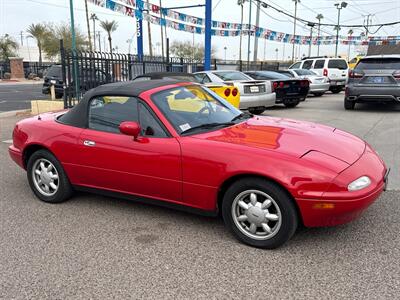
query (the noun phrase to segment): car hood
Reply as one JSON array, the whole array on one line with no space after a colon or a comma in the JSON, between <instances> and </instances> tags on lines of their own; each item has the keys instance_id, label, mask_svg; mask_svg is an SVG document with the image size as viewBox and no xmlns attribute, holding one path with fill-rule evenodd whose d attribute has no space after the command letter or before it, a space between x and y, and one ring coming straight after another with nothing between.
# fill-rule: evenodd
<instances>
[{"instance_id":1,"label":"car hood","mask_svg":"<svg viewBox=\"0 0 400 300\"><path fill-rule=\"evenodd\" d=\"M299 158L303 157L314 151L334 158L348 166L354 163L364 152L366 145L364 141L350 134L332 127L313 123L288 119L268 117L255 117L237 125L215 131L193 136L192 137L197 138L258 148L275 151Z\"/></svg>"}]
</instances>

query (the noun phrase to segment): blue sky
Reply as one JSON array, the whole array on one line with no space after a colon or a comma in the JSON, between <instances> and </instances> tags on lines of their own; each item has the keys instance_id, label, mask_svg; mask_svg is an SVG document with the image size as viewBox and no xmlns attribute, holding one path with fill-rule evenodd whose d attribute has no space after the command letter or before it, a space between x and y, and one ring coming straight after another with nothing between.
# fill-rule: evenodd
<instances>
[{"instance_id":1,"label":"blue sky","mask_svg":"<svg viewBox=\"0 0 400 300\"><path fill-rule=\"evenodd\" d=\"M69 22L69 0L0 0L0 35L7 33L19 41L21 30L26 38L26 30L30 23L44 22ZM371 21L375 24L400 20L400 0L349 0L347 8L342 10L341 20L343 24L362 24L366 14L373 14ZM89 13L95 12L101 20L118 20L119 28L113 35L114 45L118 45L119 52L128 52L128 45L127 40L134 36L136 29L135 20L95 6L89 3ZM298 17L316 22L315 16L321 12L324 16L324 22L336 23L337 12L334 6L335 0L302 0L298 7ZM240 9L236 4L237 0L213 0L213 19L219 21L240 22ZM261 13L260 26L274 30L293 33L293 24L291 19L268 8ZM263 59L265 50L265 58L275 60L277 48L279 60L283 57L287 58L291 53L291 45L268 41L264 43L260 38L259 47L259 58ZM239 38L213 37L213 46L217 49L217 57L224 58L224 47L227 46L227 59L238 59ZM76 25L85 33L86 27L83 0L74 0ZM171 41L178 40L187 40L192 41L193 35L189 33L179 32L168 28L168 36ZM204 0L163 0L163 7L170 7L179 5L200 4ZM293 13L294 9L294 4L292 0L274 0L267 2ZM400 35L400 25L396 25L379 30L376 35ZM160 27L152 25L152 34L153 42L156 52L159 51ZM180 11L197 16L204 16L204 8L193 8ZM321 46L321 54L333 55L334 46ZM297 29L297 34L308 34L309 30L304 26ZM308 46L302 46L297 51L300 55L308 53ZM194 38L196 43L203 43L204 36L195 34ZM347 46L341 46L338 53L347 54ZM245 22L248 22L248 2L245 6ZM324 33L333 33L333 28L322 28ZM247 39L246 37L242 50L246 53ZM101 31L101 40L102 46L105 33ZM148 51L148 44L145 38L145 52ZM158 4L160 0L150 0L151 3ZM316 47L312 47L312 54L316 55ZM131 46L132 52L136 47L135 41ZM147 25L143 36L147 35ZM342 34L346 33L348 29L343 29ZM357 48L352 48L352 55ZM355 34L359 34L361 30L357 30Z\"/></svg>"}]
</instances>

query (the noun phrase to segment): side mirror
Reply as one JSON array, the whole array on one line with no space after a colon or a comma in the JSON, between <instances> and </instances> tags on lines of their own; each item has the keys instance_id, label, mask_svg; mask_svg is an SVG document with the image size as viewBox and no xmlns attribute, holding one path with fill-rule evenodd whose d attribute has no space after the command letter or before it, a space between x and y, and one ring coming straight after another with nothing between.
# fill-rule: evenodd
<instances>
[{"instance_id":1,"label":"side mirror","mask_svg":"<svg viewBox=\"0 0 400 300\"><path fill-rule=\"evenodd\" d=\"M122 122L119 126L119 129L121 133L126 135L133 136L135 141L137 139L141 130L140 126L137 122L129 121L124 121L126 122Z\"/></svg>"}]
</instances>

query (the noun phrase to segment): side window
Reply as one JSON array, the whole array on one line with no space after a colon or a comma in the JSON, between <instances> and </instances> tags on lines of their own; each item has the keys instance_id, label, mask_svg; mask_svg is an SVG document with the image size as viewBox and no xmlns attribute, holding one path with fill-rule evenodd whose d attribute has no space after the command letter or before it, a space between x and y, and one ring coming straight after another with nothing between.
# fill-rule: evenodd
<instances>
[{"instance_id":1,"label":"side window","mask_svg":"<svg viewBox=\"0 0 400 300\"><path fill-rule=\"evenodd\" d=\"M210 78L205 74L194 74L194 76L199 83L207 83L211 82Z\"/></svg>"},{"instance_id":2,"label":"side window","mask_svg":"<svg viewBox=\"0 0 400 300\"><path fill-rule=\"evenodd\" d=\"M316 60L314 67L314 69L322 69L324 68L325 60Z\"/></svg>"},{"instance_id":3,"label":"side window","mask_svg":"<svg viewBox=\"0 0 400 300\"><path fill-rule=\"evenodd\" d=\"M148 81L152 79L149 77L139 77L132 80L135 82L146 81Z\"/></svg>"},{"instance_id":4,"label":"side window","mask_svg":"<svg viewBox=\"0 0 400 300\"><path fill-rule=\"evenodd\" d=\"M137 103L137 99L132 97L112 96L100 96L102 97L97 97L90 100L89 107L88 125L90 129L114 133L120 133L119 126L123 121L138 121Z\"/></svg>"},{"instance_id":5,"label":"side window","mask_svg":"<svg viewBox=\"0 0 400 300\"><path fill-rule=\"evenodd\" d=\"M307 70L311 69L313 62L313 60L307 60L305 61L304 62L302 68L303 69L307 69Z\"/></svg>"},{"instance_id":6,"label":"side window","mask_svg":"<svg viewBox=\"0 0 400 300\"><path fill-rule=\"evenodd\" d=\"M289 69L296 69L300 68L301 64L301 62L298 62L289 67Z\"/></svg>"},{"instance_id":7,"label":"side window","mask_svg":"<svg viewBox=\"0 0 400 300\"><path fill-rule=\"evenodd\" d=\"M139 102L139 121L141 128L141 136L158 137L167 137L167 135L156 118L151 112L143 103Z\"/></svg>"}]
</instances>

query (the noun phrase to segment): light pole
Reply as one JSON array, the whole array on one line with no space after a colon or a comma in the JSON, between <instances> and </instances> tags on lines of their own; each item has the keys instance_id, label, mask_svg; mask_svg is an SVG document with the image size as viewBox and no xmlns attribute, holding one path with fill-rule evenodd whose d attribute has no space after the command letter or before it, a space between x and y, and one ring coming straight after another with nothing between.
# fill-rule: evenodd
<instances>
[{"instance_id":1,"label":"light pole","mask_svg":"<svg viewBox=\"0 0 400 300\"><path fill-rule=\"evenodd\" d=\"M348 32L348 34L350 38L348 40L348 53L347 57L348 56L347 60L349 61L350 59L350 50L351 42L351 38L354 32L351 28Z\"/></svg>"},{"instance_id":2,"label":"light pole","mask_svg":"<svg viewBox=\"0 0 400 300\"><path fill-rule=\"evenodd\" d=\"M317 20L318 18L318 29L317 46L317 56L319 56L320 50L320 35L321 19L323 19L324 18L322 14L318 14L316 17Z\"/></svg>"},{"instance_id":3,"label":"light pole","mask_svg":"<svg viewBox=\"0 0 400 300\"><path fill-rule=\"evenodd\" d=\"M276 61L278 61L278 59L279 49L277 48L275 49L276 55Z\"/></svg>"},{"instance_id":4,"label":"light pole","mask_svg":"<svg viewBox=\"0 0 400 300\"><path fill-rule=\"evenodd\" d=\"M295 43L296 29L297 13L297 6L300 1L301 0L293 0L295 3L295 9L294 22L293 37L292 54L292 62L294 61L295 51Z\"/></svg>"},{"instance_id":5,"label":"light pole","mask_svg":"<svg viewBox=\"0 0 400 300\"><path fill-rule=\"evenodd\" d=\"M248 47L247 64L247 68L249 68L250 62L250 45L251 29L251 25L252 9L252 0L250 0L249 7L249 22L248 39Z\"/></svg>"},{"instance_id":6,"label":"light pole","mask_svg":"<svg viewBox=\"0 0 400 300\"><path fill-rule=\"evenodd\" d=\"M96 51L96 40L95 42L96 38L95 37L96 33L95 28L95 24L96 20L99 20L96 14L94 13L92 13L90 17L90 18L93 22L93 37L94 37L93 39L94 51Z\"/></svg>"},{"instance_id":7,"label":"light pole","mask_svg":"<svg viewBox=\"0 0 400 300\"><path fill-rule=\"evenodd\" d=\"M333 5L336 6L336 7L338 11L338 19L336 29L336 42L335 53L335 57L339 56L338 55L338 49L339 39L340 21L340 13L341 9L348 7L346 2L340 2L342 3L337 3Z\"/></svg>"},{"instance_id":8,"label":"light pole","mask_svg":"<svg viewBox=\"0 0 400 300\"><path fill-rule=\"evenodd\" d=\"M315 23L310 22L309 21L307 25L310 27L310 38L309 45L308 56L311 57L311 49L312 43L313 29L315 25Z\"/></svg>"},{"instance_id":9,"label":"light pole","mask_svg":"<svg viewBox=\"0 0 400 300\"><path fill-rule=\"evenodd\" d=\"M245 1L246 0L238 0L237 3L240 6L241 10L241 23L240 34L240 38L239 55L239 59L241 62L242 58L242 49L243 27L243 5Z\"/></svg>"},{"instance_id":10,"label":"light pole","mask_svg":"<svg viewBox=\"0 0 400 300\"><path fill-rule=\"evenodd\" d=\"M227 48L225 45L224 50L224 57L225 65L227 60L227 54L226 56L227 52Z\"/></svg>"}]
</instances>

